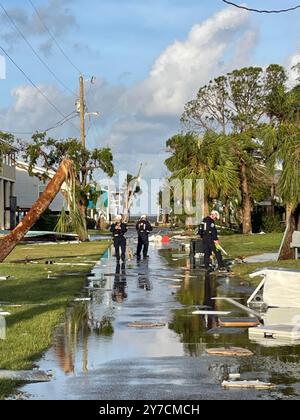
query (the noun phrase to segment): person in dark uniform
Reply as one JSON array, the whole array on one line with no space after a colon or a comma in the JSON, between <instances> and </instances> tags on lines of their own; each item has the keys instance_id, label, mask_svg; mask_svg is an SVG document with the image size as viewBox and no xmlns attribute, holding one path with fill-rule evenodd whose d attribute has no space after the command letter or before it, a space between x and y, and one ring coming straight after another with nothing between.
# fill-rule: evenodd
<instances>
[{"instance_id":1,"label":"person in dark uniform","mask_svg":"<svg viewBox=\"0 0 300 420\"><path fill-rule=\"evenodd\" d=\"M151 225L147 219L147 215L143 215L136 225L136 229L138 233L137 259L140 260L141 258L141 253L143 250L143 256L145 260L148 256L149 242L149 234L153 229Z\"/></svg>"},{"instance_id":2,"label":"person in dark uniform","mask_svg":"<svg viewBox=\"0 0 300 420\"><path fill-rule=\"evenodd\" d=\"M203 219L203 221L200 226L198 234L200 235L203 240L204 254L204 261L205 269L209 270L210 266L210 258L213 252L215 255L218 263L218 267L219 271L225 272L227 271L224 264L221 251L217 249L219 242L218 233L215 225L215 221L220 219L220 215L217 211L213 210L209 216Z\"/></svg>"},{"instance_id":3,"label":"person in dark uniform","mask_svg":"<svg viewBox=\"0 0 300 420\"><path fill-rule=\"evenodd\" d=\"M125 235L128 230L126 224L122 222L122 216L118 215L116 219L115 223L112 224L110 230L112 232L114 243L116 257L118 262L120 262L120 248L121 250L121 258L124 263L126 259L126 239L124 235Z\"/></svg>"}]
</instances>

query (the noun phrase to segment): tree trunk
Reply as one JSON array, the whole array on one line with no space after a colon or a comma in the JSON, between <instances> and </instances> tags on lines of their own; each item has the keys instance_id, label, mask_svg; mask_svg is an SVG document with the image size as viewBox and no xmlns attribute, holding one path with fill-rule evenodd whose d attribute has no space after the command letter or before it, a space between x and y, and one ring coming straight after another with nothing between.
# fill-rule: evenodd
<instances>
[{"instance_id":1,"label":"tree trunk","mask_svg":"<svg viewBox=\"0 0 300 420\"><path fill-rule=\"evenodd\" d=\"M243 228L243 234L250 234L252 231L252 223L251 219L252 213L252 204L248 180L245 163L241 163L241 176L242 198L242 212L243 218L242 222Z\"/></svg>"},{"instance_id":2,"label":"tree trunk","mask_svg":"<svg viewBox=\"0 0 300 420\"><path fill-rule=\"evenodd\" d=\"M86 196L82 193L81 192L81 197L79 201L78 206L82 219L85 224L86 228L84 233L80 233L79 235L79 239L81 242L85 242L89 241L89 236L87 230L87 213L88 201Z\"/></svg>"},{"instance_id":3,"label":"tree trunk","mask_svg":"<svg viewBox=\"0 0 300 420\"><path fill-rule=\"evenodd\" d=\"M293 234L295 230L299 229L300 219L300 204L296 209L291 205L287 205L287 224L286 229L280 249L279 253L278 260L286 260L293 259L295 255L293 250L290 246L292 239Z\"/></svg>"},{"instance_id":4,"label":"tree trunk","mask_svg":"<svg viewBox=\"0 0 300 420\"><path fill-rule=\"evenodd\" d=\"M68 176L73 165L73 162L65 158L62 162L55 175L49 183L43 193L33 206L26 216L12 232L12 233L4 237L0 242L0 263L4 261L7 256L12 252L15 247L24 237L32 227L49 207L52 202L61 189Z\"/></svg>"},{"instance_id":5,"label":"tree trunk","mask_svg":"<svg viewBox=\"0 0 300 420\"><path fill-rule=\"evenodd\" d=\"M85 242L89 241L89 236L87 230L87 214L88 200L87 196L85 192L88 184L88 172L86 166L86 162L85 162L81 171L81 181L78 186L81 192L80 191L80 196L78 206L83 221L85 225L85 230L84 234L83 232L79 234L79 238L81 242Z\"/></svg>"},{"instance_id":6,"label":"tree trunk","mask_svg":"<svg viewBox=\"0 0 300 420\"><path fill-rule=\"evenodd\" d=\"M226 200L224 207L224 211L225 225L227 228L231 228L231 222L230 205L230 201L228 200Z\"/></svg>"},{"instance_id":7,"label":"tree trunk","mask_svg":"<svg viewBox=\"0 0 300 420\"><path fill-rule=\"evenodd\" d=\"M204 215L202 216L207 217L209 214L209 204L207 196L205 194L204 199Z\"/></svg>"}]
</instances>

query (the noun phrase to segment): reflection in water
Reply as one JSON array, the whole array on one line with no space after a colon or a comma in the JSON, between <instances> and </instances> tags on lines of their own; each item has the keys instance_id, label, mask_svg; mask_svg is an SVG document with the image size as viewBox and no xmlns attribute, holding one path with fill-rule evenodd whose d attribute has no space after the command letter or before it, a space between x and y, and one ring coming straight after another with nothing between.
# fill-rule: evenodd
<instances>
[{"instance_id":1,"label":"reflection in water","mask_svg":"<svg viewBox=\"0 0 300 420\"><path fill-rule=\"evenodd\" d=\"M209 273L207 272L206 271L205 278L204 291L204 295L203 306L210 310L215 311L216 309L216 301L212 299L212 298L217 296L216 283L216 279L215 277L211 277ZM204 317L205 326L207 329L211 329L217 327L217 317L214 317L206 315Z\"/></svg>"},{"instance_id":2,"label":"reflection in water","mask_svg":"<svg viewBox=\"0 0 300 420\"><path fill-rule=\"evenodd\" d=\"M121 264L117 264L116 269L115 278L113 287L112 300L118 303L122 303L128 296L126 292L127 285L126 272L126 268L124 262L121 269Z\"/></svg>"},{"instance_id":3,"label":"reflection in water","mask_svg":"<svg viewBox=\"0 0 300 420\"><path fill-rule=\"evenodd\" d=\"M83 372L87 369L86 365L87 355L89 328L89 313L87 304L82 303L75 306L68 315L64 326L64 330L57 335L55 341L54 349L59 361L61 367L65 373L74 373L74 355L76 351L78 340L81 340L83 344Z\"/></svg>"},{"instance_id":4,"label":"reflection in water","mask_svg":"<svg viewBox=\"0 0 300 420\"><path fill-rule=\"evenodd\" d=\"M54 346L54 350L59 362L60 366L66 374L74 373L76 364L75 355L78 354L78 344L80 344L81 351L82 367L82 372L88 372L88 359L89 337L94 334L101 336L110 337L114 334L112 310L108 301L106 310L100 314L96 312L99 304L104 304L104 299L110 300L114 300L119 303L128 297L125 291L127 285L126 278L125 267L122 266L122 272L119 265L116 270L113 293L103 293L103 287L108 286L103 284L103 280L96 280L92 278L89 284L89 295L91 298L91 303L86 303L82 302L77 304L68 311L63 328L58 330L55 339ZM108 278L104 281L108 282Z\"/></svg>"},{"instance_id":5,"label":"reflection in water","mask_svg":"<svg viewBox=\"0 0 300 420\"><path fill-rule=\"evenodd\" d=\"M139 273L138 274L138 287L147 291L151 291L152 289L152 282L150 281L149 272L149 263L148 259L145 259L145 260L138 262Z\"/></svg>"},{"instance_id":6,"label":"reflection in water","mask_svg":"<svg viewBox=\"0 0 300 420\"><path fill-rule=\"evenodd\" d=\"M197 278L190 278L190 272L186 272L181 290L178 294L178 299L186 308L174 311L173 320L169 327L181 335L181 340L184 344L187 353L191 355L196 356L202 353L207 341L204 338L208 330L215 327L217 323L216 317L200 316L192 316L191 313L193 309L199 307L211 310L215 310L215 301L211 298L216 296L216 279L207 274Z\"/></svg>"},{"instance_id":7,"label":"reflection in water","mask_svg":"<svg viewBox=\"0 0 300 420\"><path fill-rule=\"evenodd\" d=\"M186 270L182 287L176 297L185 308L173 311L173 319L170 328L180 335L186 353L193 356L200 356L207 346L219 344L222 345L232 344L238 346L244 346L247 339L247 331L243 334L235 334L231 336L222 333L218 327L218 317L205 315L192 315L191 312L197 308L212 311L219 310L222 303L218 302L218 308L216 301L211 298L219 296L218 286L220 281L217 277L204 271L194 270Z\"/></svg>"},{"instance_id":8,"label":"reflection in water","mask_svg":"<svg viewBox=\"0 0 300 420\"><path fill-rule=\"evenodd\" d=\"M106 260L95 269L95 277L90 282L89 291L90 303L82 303L75 306L69 314L65 324L60 330L55 340L55 359L52 348L41 362L41 370L55 369L56 358L65 373L91 372L109 362L107 380L103 386L113 391L117 383L110 381L112 361L122 359L125 365L132 366L130 360L148 358L166 358L188 356L196 357L203 356L206 348L230 346L248 348L254 352L255 357L236 361L240 366L240 371L243 379L252 378L281 385L273 397L279 398L283 395L300 394L300 346L268 348L249 341L248 330L239 335L236 331L230 335L223 329L217 328L217 318L197 315L193 316L192 311L196 309L222 310L233 309L228 304L211 299L217 296L228 296L240 299L243 304L251 294L242 287L239 279L205 275L204 271L191 269L188 258L174 261L172 255L179 250L161 248L159 252L152 244L150 265L147 261L142 261L137 265L116 267L113 259ZM54 388L60 398L66 390L74 400L83 392L70 377L57 373L55 388L52 383L27 386L25 390L39 396L46 396L52 398ZM128 328L128 321L170 320L166 329L139 331ZM145 377L137 378L133 371L128 382L128 388L133 384L144 386ZM186 382L185 359L182 363L178 362L176 373ZM168 287L172 279L181 284L181 289L175 292ZM85 381L91 388L91 395L95 390L94 373L90 373L91 381ZM224 358L216 359L216 370L223 371ZM208 384L202 381L199 374L199 391L205 393ZM155 378L158 382L165 377L163 372ZM171 378L166 386L170 392ZM290 385L283 389L282 384ZM207 369L211 368L208 360ZM257 397L263 396L260 391ZM216 387L220 388L220 384L216 383Z\"/></svg>"}]
</instances>

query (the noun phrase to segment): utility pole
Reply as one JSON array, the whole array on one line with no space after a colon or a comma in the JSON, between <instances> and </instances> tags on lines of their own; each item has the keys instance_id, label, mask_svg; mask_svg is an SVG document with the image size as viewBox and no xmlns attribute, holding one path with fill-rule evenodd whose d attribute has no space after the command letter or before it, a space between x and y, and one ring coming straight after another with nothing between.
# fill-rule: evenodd
<instances>
[{"instance_id":1,"label":"utility pole","mask_svg":"<svg viewBox=\"0 0 300 420\"><path fill-rule=\"evenodd\" d=\"M86 143L85 122L85 109L84 90L84 80L82 74L80 77L80 115L81 135L81 139L82 145L85 149Z\"/></svg>"}]
</instances>

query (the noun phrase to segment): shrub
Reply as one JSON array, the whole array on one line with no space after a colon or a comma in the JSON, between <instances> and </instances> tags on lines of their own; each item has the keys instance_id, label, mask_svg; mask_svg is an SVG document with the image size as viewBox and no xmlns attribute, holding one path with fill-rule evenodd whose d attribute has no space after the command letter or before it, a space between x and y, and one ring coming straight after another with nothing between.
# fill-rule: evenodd
<instances>
[{"instance_id":1,"label":"shrub","mask_svg":"<svg viewBox=\"0 0 300 420\"><path fill-rule=\"evenodd\" d=\"M87 229L92 230L96 229L97 222L93 219L91 218L87 218Z\"/></svg>"},{"instance_id":2,"label":"shrub","mask_svg":"<svg viewBox=\"0 0 300 420\"><path fill-rule=\"evenodd\" d=\"M281 218L280 215L274 215L276 216L268 215L264 215L262 219L262 228L264 232L269 233L283 232L284 231L284 227L281 222Z\"/></svg>"},{"instance_id":3,"label":"shrub","mask_svg":"<svg viewBox=\"0 0 300 420\"><path fill-rule=\"evenodd\" d=\"M32 228L33 231L44 231L53 232L58 221L59 217L51 212L50 210L46 210L46 211L36 223Z\"/></svg>"}]
</instances>

